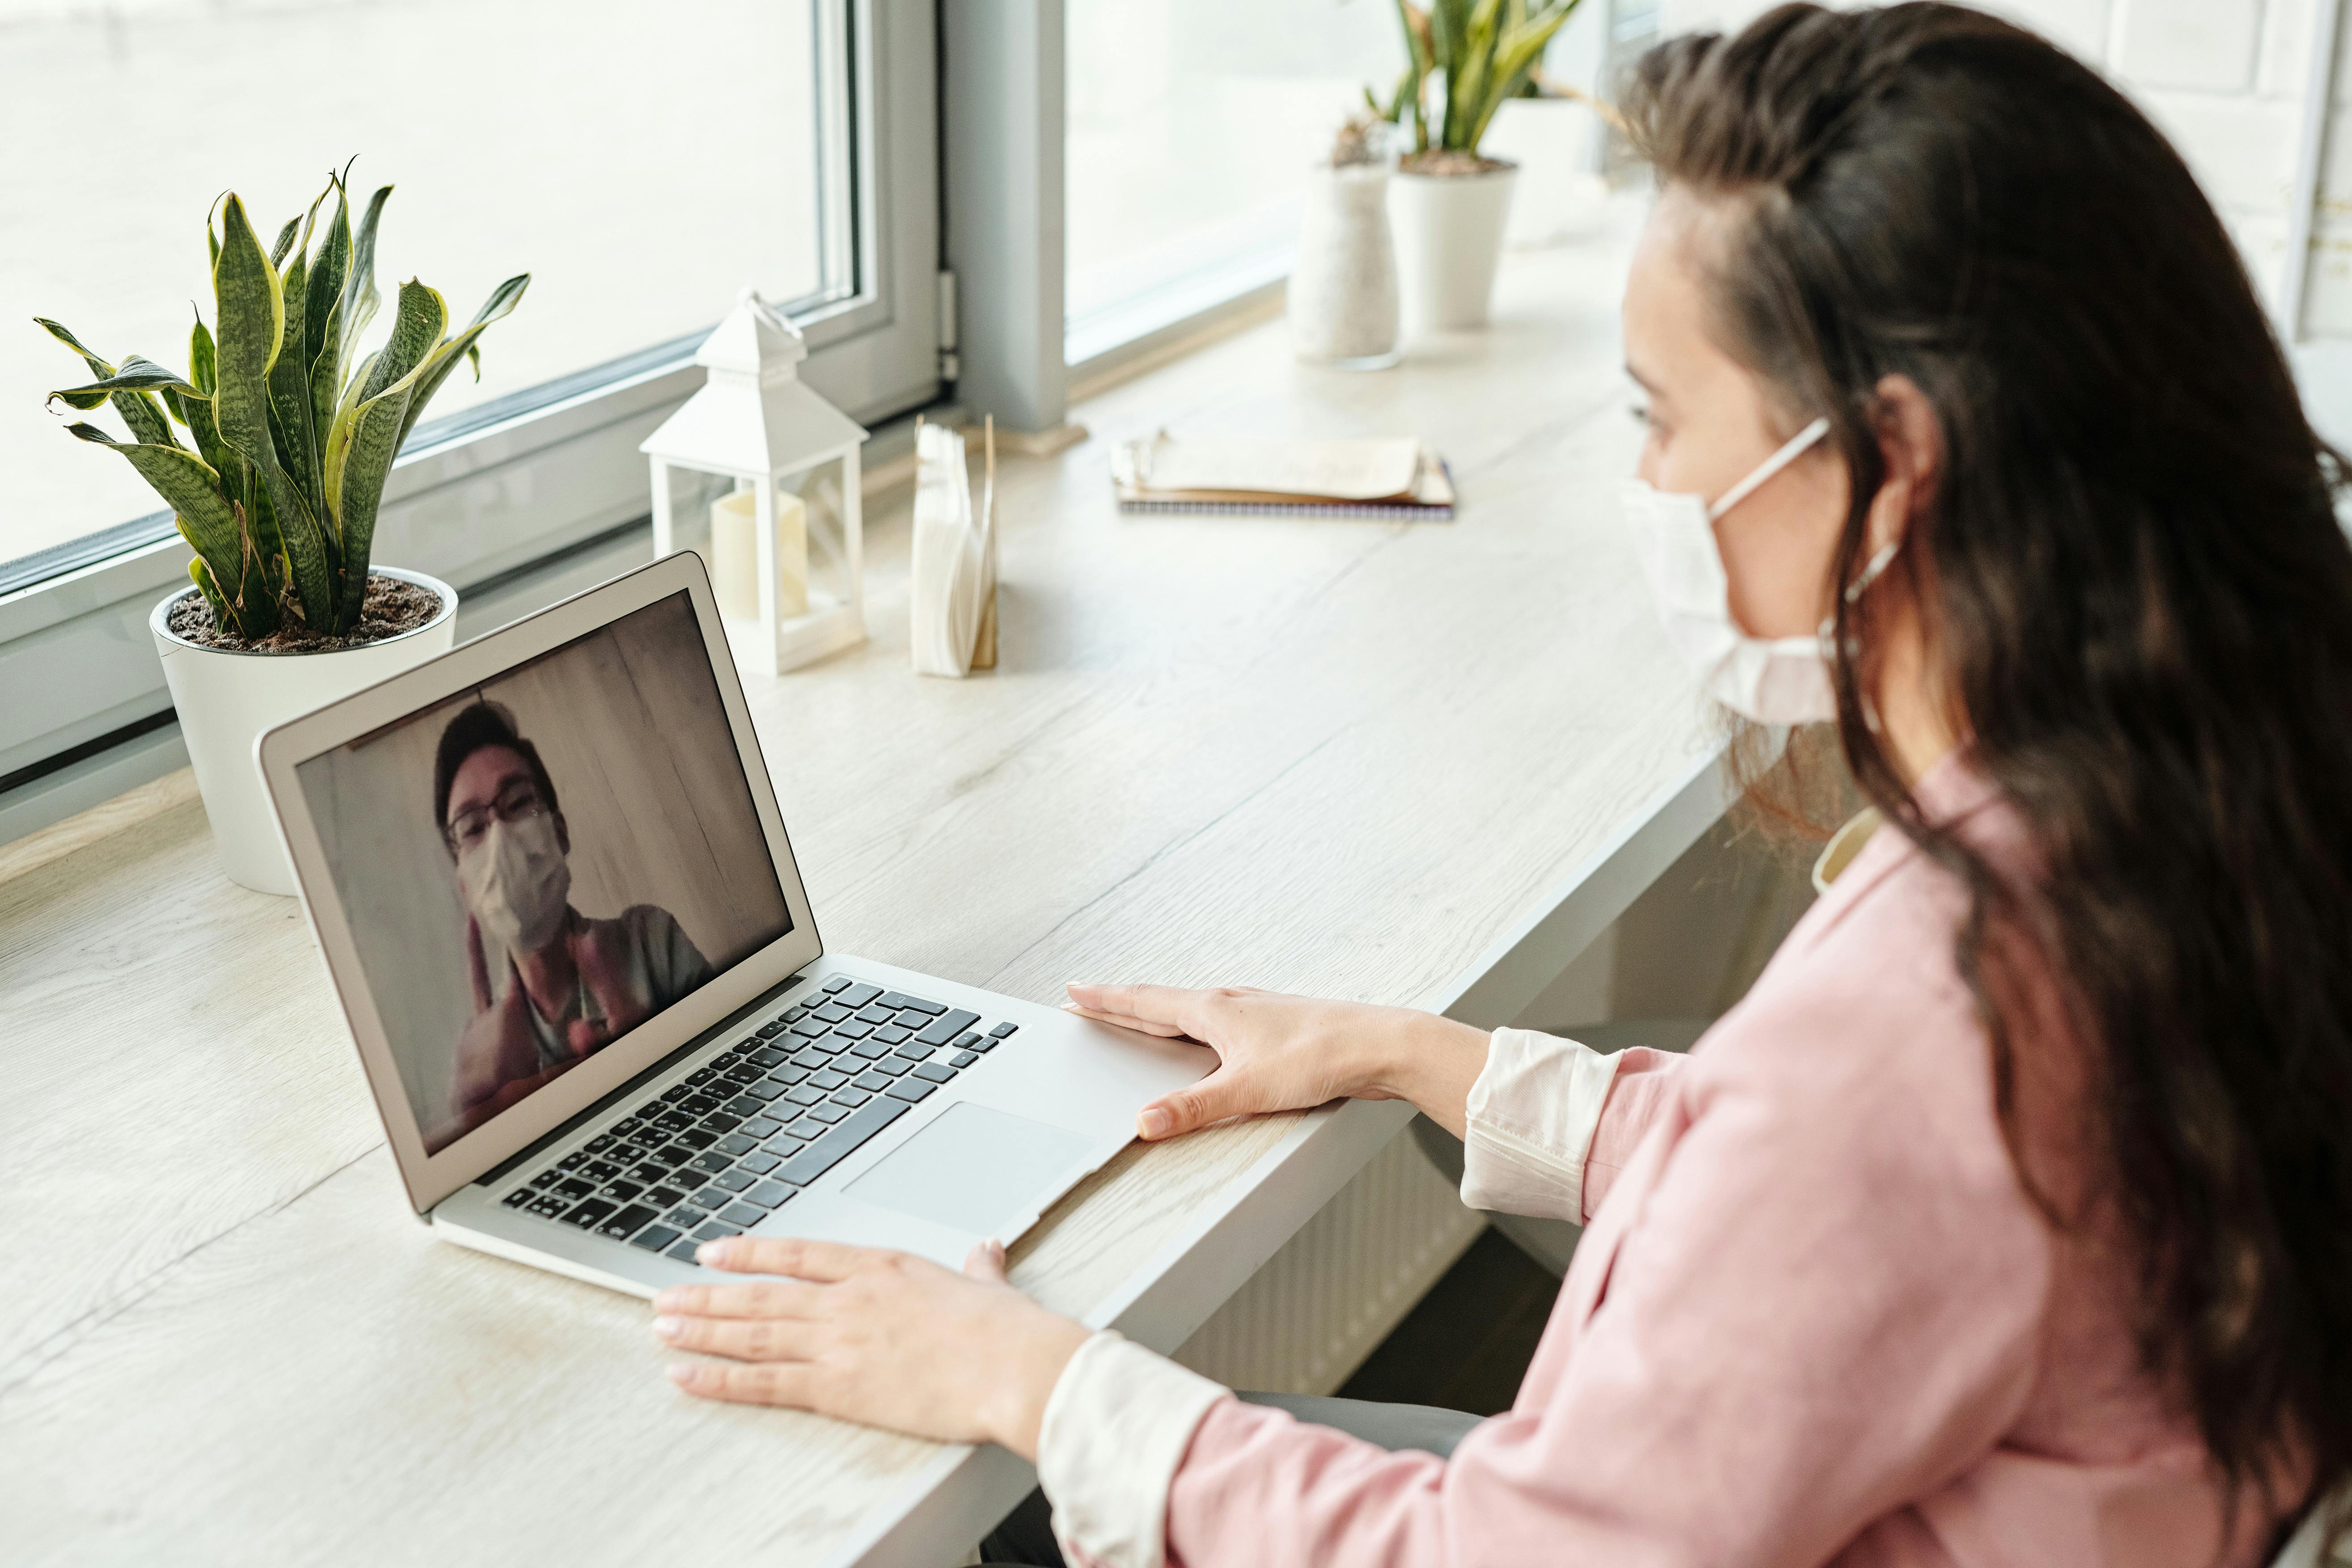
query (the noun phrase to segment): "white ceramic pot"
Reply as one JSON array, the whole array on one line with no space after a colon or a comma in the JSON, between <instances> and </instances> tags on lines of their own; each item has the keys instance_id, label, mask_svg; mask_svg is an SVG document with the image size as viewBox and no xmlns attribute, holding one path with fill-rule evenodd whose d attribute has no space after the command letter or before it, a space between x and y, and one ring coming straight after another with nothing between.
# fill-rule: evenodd
<instances>
[{"instance_id":1,"label":"white ceramic pot","mask_svg":"<svg viewBox=\"0 0 2352 1568\"><path fill-rule=\"evenodd\" d=\"M1400 170L1390 182L1390 205L1396 247L1402 324L1408 338L1425 331L1477 327L1486 324L1517 171L1509 166L1477 174L1428 175Z\"/></svg>"},{"instance_id":2,"label":"white ceramic pot","mask_svg":"<svg viewBox=\"0 0 2352 1568\"><path fill-rule=\"evenodd\" d=\"M233 651L197 646L171 632L168 613L194 589L167 595L151 614L150 624L223 865L232 880L257 891L291 896L298 889L257 763L256 742L270 728L424 662L453 647L457 595L447 584L421 574L378 566L372 571L431 590L441 597L441 609L426 625L380 642L330 652L276 654Z\"/></svg>"},{"instance_id":3,"label":"white ceramic pot","mask_svg":"<svg viewBox=\"0 0 2352 1568\"><path fill-rule=\"evenodd\" d=\"M1603 125L1590 103L1571 99L1510 98L1502 101L1480 144L1486 154L1516 163L1518 172L1504 238L1511 247L1536 247L1556 244L1595 228L1607 193L1600 172Z\"/></svg>"},{"instance_id":4,"label":"white ceramic pot","mask_svg":"<svg viewBox=\"0 0 2352 1568\"><path fill-rule=\"evenodd\" d=\"M1386 203L1387 168L1381 163L1313 168L1305 195L1297 256L1287 287L1287 313L1295 353L1299 359L1354 370L1373 370L1398 363L1399 299L1396 268Z\"/></svg>"}]
</instances>

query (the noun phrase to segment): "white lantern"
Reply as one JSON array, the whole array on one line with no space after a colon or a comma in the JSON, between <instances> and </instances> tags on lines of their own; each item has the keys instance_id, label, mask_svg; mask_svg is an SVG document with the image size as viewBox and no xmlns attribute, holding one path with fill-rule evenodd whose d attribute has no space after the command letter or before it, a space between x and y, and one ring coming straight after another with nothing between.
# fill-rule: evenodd
<instances>
[{"instance_id":1,"label":"white lantern","mask_svg":"<svg viewBox=\"0 0 2352 1568\"><path fill-rule=\"evenodd\" d=\"M651 463L655 554L664 556L678 549L672 503L673 468L723 476L754 497L757 618L722 617L739 666L770 676L795 668L864 640L859 447L869 434L799 380L796 366L808 352L798 330L749 289L694 357L708 371L707 384L640 446ZM796 489L807 507L807 610L785 616L779 601L778 508ZM827 464L838 464L838 499L821 495ZM829 584L815 569L819 552L831 568Z\"/></svg>"}]
</instances>

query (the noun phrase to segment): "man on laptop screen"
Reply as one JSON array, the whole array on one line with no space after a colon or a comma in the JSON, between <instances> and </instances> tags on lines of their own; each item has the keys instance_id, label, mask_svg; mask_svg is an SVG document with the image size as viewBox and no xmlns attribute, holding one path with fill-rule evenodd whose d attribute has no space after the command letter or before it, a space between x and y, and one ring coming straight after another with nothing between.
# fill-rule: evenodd
<instances>
[{"instance_id":1,"label":"man on laptop screen","mask_svg":"<svg viewBox=\"0 0 2352 1568\"><path fill-rule=\"evenodd\" d=\"M431 1153L506 1110L792 928L689 604L679 595L305 764L299 772L411 1100Z\"/></svg>"}]
</instances>

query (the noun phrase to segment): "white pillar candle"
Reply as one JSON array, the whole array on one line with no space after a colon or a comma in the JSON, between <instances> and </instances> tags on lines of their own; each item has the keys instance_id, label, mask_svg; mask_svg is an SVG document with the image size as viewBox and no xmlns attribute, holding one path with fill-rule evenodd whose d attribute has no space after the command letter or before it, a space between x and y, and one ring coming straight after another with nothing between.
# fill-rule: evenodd
<instances>
[{"instance_id":1,"label":"white pillar candle","mask_svg":"<svg viewBox=\"0 0 2352 1568\"><path fill-rule=\"evenodd\" d=\"M746 489L721 498L710 506L711 575L721 615L730 618L756 620L760 614L755 491ZM777 603L779 617L789 618L807 614L808 562L805 508L800 498L780 489L776 496Z\"/></svg>"}]
</instances>

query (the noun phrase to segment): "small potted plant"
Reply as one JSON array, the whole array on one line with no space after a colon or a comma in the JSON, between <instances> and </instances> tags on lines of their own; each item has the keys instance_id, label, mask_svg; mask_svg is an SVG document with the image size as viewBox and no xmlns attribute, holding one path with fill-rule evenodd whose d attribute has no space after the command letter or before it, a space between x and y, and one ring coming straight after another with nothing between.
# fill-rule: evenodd
<instances>
[{"instance_id":1,"label":"small potted plant","mask_svg":"<svg viewBox=\"0 0 2352 1568\"><path fill-rule=\"evenodd\" d=\"M1507 161L1480 155L1480 145L1498 108L1530 79L1553 36L1572 14L1578 0L1435 0L1426 8L1397 0L1411 63L1381 113L1408 132L1410 144L1390 185L1402 304L1407 330L1473 327L1486 323L1508 214L1515 166ZM1439 101L1429 101L1433 82Z\"/></svg>"},{"instance_id":2,"label":"small potted plant","mask_svg":"<svg viewBox=\"0 0 2352 1568\"><path fill-rule=\"evenodd\" d=\"M462 359L478 367L478 338L522 297L528 274L501 283L469 323L453 332L441 295L414 279L400 288L389 337L365 355L357 348L381 301L373 276L376 229L391 186L377 190L354 234L342 175L335 175L305 216L288 222L266 253L237 195L225 197L217 233L207 220L216 325L196 319L185 376L139 356L110 364L54 321L38 323L84 360L94 380L53 393L51 400L85 412L110 403L131 439L78 422L68 432L124 457L165 501L193 553L192 584L157 605L149 622L226 869L234 880L266 893L296 889L253 756L262 731L446 651L453 643L457 593L436 578L370 563L377 511L391 465L430 398ZM315 222L330 194L334 212L312 248Z\"/></svg>"}]
</instances>

